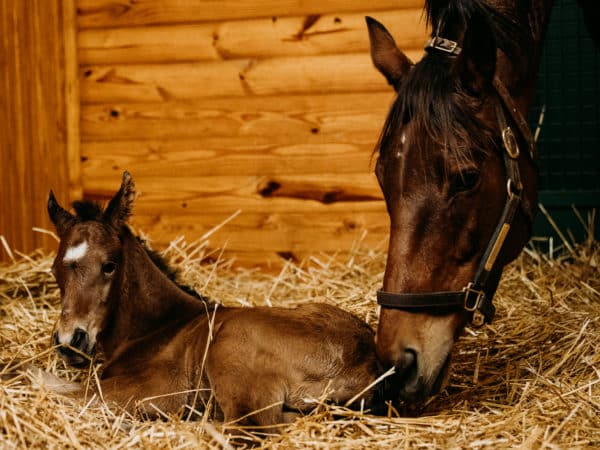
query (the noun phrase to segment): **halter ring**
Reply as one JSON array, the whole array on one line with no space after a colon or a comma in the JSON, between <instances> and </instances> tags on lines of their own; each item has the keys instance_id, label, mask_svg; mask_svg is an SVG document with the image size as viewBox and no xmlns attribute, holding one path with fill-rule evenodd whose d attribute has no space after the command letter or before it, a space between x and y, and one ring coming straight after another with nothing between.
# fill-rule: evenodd
<instances>
[{"instance_id":1,"label":"halter ring","mask_svg":"<svg viewBox=\"0 0 600 450\"><path fill-rule=\"evenodd\" d=\"M520 152L517 140L510 126L506 126L501 133L502 138L507 154L513 159L518 159Z\"/></svg>"}]
</instances>

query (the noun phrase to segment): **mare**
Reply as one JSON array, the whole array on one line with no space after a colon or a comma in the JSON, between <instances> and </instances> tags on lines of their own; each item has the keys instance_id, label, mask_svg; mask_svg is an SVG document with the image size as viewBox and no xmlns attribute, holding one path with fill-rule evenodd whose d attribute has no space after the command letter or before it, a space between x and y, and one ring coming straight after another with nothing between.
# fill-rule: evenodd
<instances>
[{"instance_id":1,"label":"mare","mask_svg":"<svg viewBox=\"0 0 600 450\"><path fill-rule=\"evenodd\" d=\"M530 237L537 200L537 172L534 141L525 118L532 102L542 44L552 5L551 0L426 0L425 14L432 31L424 56L416 65L408 59L382 24L371 18L367 18L373 63L397 93L379 139L375 172L384 196L390 220L389 247L382 289L376 295L382 308L377 331L377 353L384 367L395 366L397 375L392 385L402 399L416 401L439 391L447 380L452 346L467 324L478 326L492 321L495 310L492 301L505 265L518 256Z\"/></svg>"},{"instance_id":2,"label":"mare","mask_svg":"<svg viewBox=\"0 0 600 450\"><path fill-rule=\"evenodd\" d=\"M127 226L134 199L134 182L126 171L120 188L103 211L96 203L74 202L75 216L60 206L51 191L48 202L48 212L61 240L52 270L61 292L62 309L52 336L57 351L68 364L78 367L87 365L99 346L105 357L98 389L107 403L150 417L196 410L205 411L212 391L218 407L217 411L223 420L254 427L282 424L314 406L305 400L319 398L327 393L329 399L336 402L346 402L352 399L370 401L372 393L366 388L375 381L377 368L373 330L369 326L349 313L328 304L308 304L291 309L262 307L250 308L225 307L191 295L176 285L160 268ZM82 395L81 389L73 395Z\"/></svg>"}]
</instances>

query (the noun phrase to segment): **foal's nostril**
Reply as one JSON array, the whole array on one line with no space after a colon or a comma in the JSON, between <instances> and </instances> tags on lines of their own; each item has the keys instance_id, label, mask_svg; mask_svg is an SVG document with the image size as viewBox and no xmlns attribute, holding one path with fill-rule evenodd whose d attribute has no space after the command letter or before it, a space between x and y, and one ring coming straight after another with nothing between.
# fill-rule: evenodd
<instances>
[{"instance_id":1,"label":"foal's nostril","mask_svg":"<svg viewBox=\"0 0 600 450\"><path fill-rule=\"evenodd\" d=\"M58 333L59 332L55 331L52 337L53 345L56 346L60 345L60 343L58 337Z\"/></svg>"},{"instance_id":2,"label":"foal's nostril","mask_svg":"<svg viewBox=\"0 0 600 450\"><path fill-rule=\"evenodd\" d=\"M87 333L84 329L77 328L74 333L70 344L73 347L80 350L83 350L86 345L87 347L87 343L88 337Z\"/></svg>"}]
</instances>

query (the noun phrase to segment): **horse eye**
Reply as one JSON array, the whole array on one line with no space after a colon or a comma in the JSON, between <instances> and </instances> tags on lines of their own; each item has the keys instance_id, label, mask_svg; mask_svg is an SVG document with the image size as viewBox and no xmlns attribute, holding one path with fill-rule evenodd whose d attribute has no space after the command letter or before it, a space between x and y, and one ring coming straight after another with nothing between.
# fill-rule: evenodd
<instances>
[{"instance_id":1,"label":"horse eye","mask_svg":"<svg viewBox=\"0 0 600 450\"><path fill-rule=\"evenodd\" d=\"M109 262L103 263L101 269L103 274L108 276L113 274L116 268L116 264L113 262Z\"/></svg>"},{"instance_id":2,"label":"horse eye","mask_svg":"<svg viewBox=\"0 0 600 450\"><path fill-rule=\"evenodd\" d=\"M460 193L472 191L474 189L478 186L480 178L479 172L472 170L459 173L455 175L451 178L449 189L449 196L452 197Z\"/></svg>"}]
</instances>

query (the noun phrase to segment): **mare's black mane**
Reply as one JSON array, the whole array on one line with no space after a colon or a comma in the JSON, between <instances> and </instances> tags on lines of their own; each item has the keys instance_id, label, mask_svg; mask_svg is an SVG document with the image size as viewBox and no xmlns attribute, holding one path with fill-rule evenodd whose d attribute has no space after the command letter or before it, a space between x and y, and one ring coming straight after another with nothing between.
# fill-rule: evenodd
<instances>
[{"instance_id":1,"label":"mare's black mane","mask_svg":"<svg viewBox=\"0 0 600 450\"><path fill-rule=\"evenodd\" d=\"M176 286L189 295L205 302L210 303L210 299L202 295L190 286L179 283L177 279L178 270L170 266L164 257L157 252L149 248L147 242L138 236L135 236L127 226L127 231L138 241L155 266L171 280ZM78 222L93 221L102 221L103 217L103 209L98 203L90 201L77 201L73 203L73 207L76 213L76 219Z\"/></svg>"},{"instance_id":2,"label":"mare's black mane","mask_svg":"<svg viewBox=\"0 0 600 450\"><path fill-rule=\"evenodd\" d=\"M409 121L413 122L418 137L415 141L418 147L424 148L431 142L454 155L459 160L472 159L471 148L482 149L489 148L489 143L492 138L492 130L475 117L475 113L484 106L484 96L470 91L453 68L456 60L439 51L430 51L410 71L399 87L396 98L387 117L378 145L381 154L398 145L398 129ZM434 35L438 32L440 37L457 40L464 36L463 53L458 57L488 58L495 65L495 49L501 49L525 74L528 69L528 52L534 45L527 17L530 0L519 2L518 10L510 13L494 9L480 0L457 0L451 1L427 0L425 7L427 22L431 25ZM487 52L485 56L476 52Z\"/></svg>"}]
</instances>

